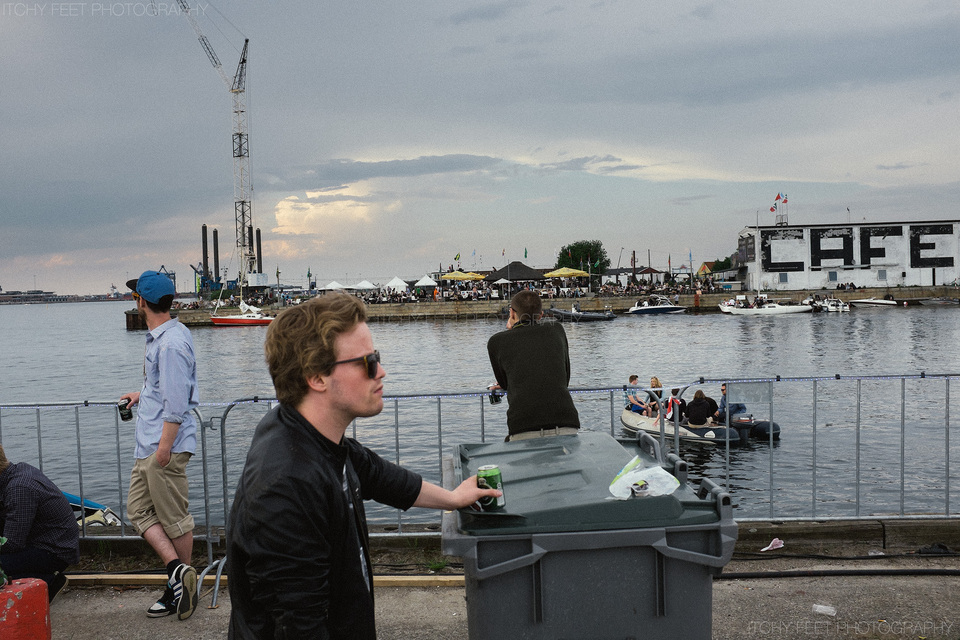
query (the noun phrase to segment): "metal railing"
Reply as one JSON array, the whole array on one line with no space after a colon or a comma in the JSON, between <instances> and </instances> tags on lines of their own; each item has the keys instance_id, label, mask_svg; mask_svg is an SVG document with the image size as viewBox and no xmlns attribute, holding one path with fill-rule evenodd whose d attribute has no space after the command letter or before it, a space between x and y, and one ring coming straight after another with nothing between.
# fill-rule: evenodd
<instances>
[{"instance_id":1,"label":"metal railing","mask_svg":"<svg viewBox=\"0 0 960 640\"><path fill-rule=\"evenodd\" d=\"M960 518L953 487L960 470L953 462L958 440L951 438L952 383L960 374L922 374L911 375L727 379L706 377L665 387L664 400L674 386L686 400L699 388L718 398L720 383L729 383L732 395L739 388L767 388L766 403L749 406L756 417L779 423L782 435L738 444L727 441L696 443L661 435L661 445L689 461L691 479L711 478L733 496L736 520L843 520L899 518ZM134 443L134 423L120 422L113 401L0 404L0 440L12 462L26 461L37 466L62 489L108 505L123 518ZM355 421L349 434L381 455L439 483L443 457L451 454L454 443L480 442L505 436L505 404L488 405L489 392L408 394L384 397L384 411L378 416ZM222 536L232 497L255 425L276 400L258 397L201 405L196 412L201 429L195 461L188 468L199 539L207 541L209 557ZM584 428L619 435L625 387L571 389ZM406 513L372 504L367 516L377 535L424 535L424 528L434 530L440 514L419 509ZM124 523L112 537L127 538L137 534ZM84 523L80 535L101 537Z\"/></svg>"}]
</instances>

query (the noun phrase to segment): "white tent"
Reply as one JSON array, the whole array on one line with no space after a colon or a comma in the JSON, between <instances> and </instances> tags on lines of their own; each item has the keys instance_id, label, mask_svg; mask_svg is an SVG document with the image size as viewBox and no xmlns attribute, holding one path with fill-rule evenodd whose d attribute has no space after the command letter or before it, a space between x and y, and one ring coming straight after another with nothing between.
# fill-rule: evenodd
<instances>
[{"instance_id":1,"label":"white tent","mask_svg":"<svg viewBox=\"0 0 960 640\"><path fill-rule=\"evenodd\" d=\"M401 292L408 290L408 284L403 280L398 277L395 277L382 288L387 289L392 289L396 291Z\"/></svg>"},{"instance_id":2,"label":"white tent","mask_svg":"<svg viewBox=\"0 0 960 640\"><path fill-rule=\"evenodd\" d=\"M504 278L500 278L502 279L499 279L492 284L496 285L509 284L513 283L509 280Z\"/></svg>"},{"instance_id":3,"label":"white tent","mask_svg":"<svg viewBox=\"0 0 960 640\"><path fill-rule=\"evenodd\" d=\"M341 290L345 288L344 286L336 281L332 281L325 286L320 289L323 290Z\"/></svg>"},{"instance_id":4,"label":"white tent","mask_svg":"<svg viewBox=\"0 0 960 640\"><path fill-rule=\"evenodd\" d=\"M424 277L417 281L414 285L414 287L437 287L437 282L431 279L429 276L425 275Z\"/></svg>"},{"instance_id":5,"label":"white tent","mask_svg":"<svg viewBox=\"0 0 960 640\"><path fill-rule=\"evenodd\" d=\"M346 288L356 290L370 290L375 289L378 287L368 281L364 280L357 284Z\"/></svg>"}]
</instances>

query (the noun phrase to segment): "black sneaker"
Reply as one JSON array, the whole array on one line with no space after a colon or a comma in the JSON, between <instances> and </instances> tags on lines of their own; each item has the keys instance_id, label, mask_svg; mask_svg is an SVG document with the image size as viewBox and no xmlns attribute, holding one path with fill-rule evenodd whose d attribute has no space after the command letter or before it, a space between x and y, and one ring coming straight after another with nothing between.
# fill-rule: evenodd
<instances>
[{"instance_id":1,"label":"black sneaker","mask_svg":"<svg viewBox=\"0 0 960 640\"><path fill-rule=\"evenodd\" d=\"M67 583L67 577L61 573L56 573L52 581L48 585L48 602L52 603L54 599L61 590Z\"/></svg>"},{"instance_id":2,"label":"black sneaker","mask_svg":"<svg viewBox=\"0 0 960 640\"><path fill-rule=\"evenodd\" d=\"M181 564L175 569L171 578L171 582L174 594L177 615L180 620L185 620L191 616L196 608L198 599L197 588L198 576L196 571L192 566Z\"/></svg>"}]
</instances>

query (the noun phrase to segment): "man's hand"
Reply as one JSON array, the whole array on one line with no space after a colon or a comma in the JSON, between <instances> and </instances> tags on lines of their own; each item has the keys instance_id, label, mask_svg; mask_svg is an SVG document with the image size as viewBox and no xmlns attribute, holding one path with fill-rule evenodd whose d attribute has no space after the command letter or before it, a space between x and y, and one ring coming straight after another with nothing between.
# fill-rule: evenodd
<instances>
[{"instance_id":1,"label":"man's hand","mask_svg":"<svg viewBox=\"0 0 960 640\"><path fill-rule=\"evenodd\" d=\"M125 394L120 397L120 400L127 399L131 400L129 406L131 407L138 404L140 396L140 392L131 392Z\"/></svg>"},{"instance_id":2,"label":"man's hand","mask_svg":"<svg viewBox=\"0 0 960 640\"><path fill-rule=\"evenodd\" d=\"M502 491L494 489L482 489L477 486L477 478L475 475L463 481L455 490L450 491L428 482L424 481L419 495L413 506L419 507L452 510L469 506L486 497L498 497L502 495Z\"/></svg>"},{"instance_id":3,"label":"man's hand","mask_svg":"<svg viewBox=\"0 0 960 640\"><path fill-rule=\"evenodd\" d=\"M158 463L161 467L165 467L169 464L171 457L171 451L168 449L164 450L158 448L156 455L156 459Z\"/></svg>"}]
</instances>

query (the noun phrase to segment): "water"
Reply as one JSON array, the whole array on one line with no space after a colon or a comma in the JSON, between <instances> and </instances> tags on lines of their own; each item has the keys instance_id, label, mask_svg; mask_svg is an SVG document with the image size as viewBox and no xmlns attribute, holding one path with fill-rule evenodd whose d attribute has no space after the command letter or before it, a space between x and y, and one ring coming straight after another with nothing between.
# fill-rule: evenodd
<instances>
[{"instance_id":1,"label":"water","mask_svg":"<svg viewBox=\"0 0 960 640\"><path fill-rule=\"evenodd\" d=\"M693 447L682 449L696 474L731 483L739 507L750 515L765 516L772 499L780 512L853 514L859 497L868 513L896 513L901 505L927 504L932 511L943 510L946 456L960 461L960 452L944 446L944 381L906 381L903 407L899 379L861 382L861 430L857 434L855 418L856 381L818 382L816 422L811 382L775 386L775 415L784 435L772 450L755 444L732 453L728 472L721 448ZM622 316L611 322L565 325L570 345L573 388L621 387L632 372L644 383L656 374L667 388L705 378L956 373L960 355L960 309L924 307L909 309L857 309L847 314L809 314L763 317L708 315ZM144 332L126 332L123 314L130 302L0 306L0 353L4 359L0 403L110 402L141 385ZM37 435L35 410L3 410L0 436L13 459L35 460L42 447L45 472L66 489L77 483L78 458L82 460L87 495L110 503L122 502L133 449L132 424L121 423L118 437L111 407L84 412L78 438L76 410L44 411L42 433ZM505 326L500 320L372 323L371 327L386 370L385 395L478 393L493 381L485 347L488 337ZM476 396L441 400L405 399L388 404L383 414L358 424L357 438L386 456L437 480L437 448L447 451L454 442L475 442L481 438L480 406L486 438L498 439L506 434L505 403L492 407ZM262 355L265 327L219 328L193 328L202 403L223 403L246 397L272 397L274 392ZM265 407L241 407L230 414L226 446L231 491L253 429ZM584 427L610 432L610 395L578 394L576 400ZM856 460L859 453L862 475L879 478L867 495L856 496ZM905 468L917 476L901 494L898 481ZM951 416L960 413L960 394L953 390ZM703 390L719 399L718 384L706 384ZM401 449L395 449L394 422L400 425ZM900 409L906 411L906 431L900 431ZM750 407L754 413L766 418L767 407ZM960 476L951 475L951 487L960 487ZM952 495L950 504L960 504L960 495ZM206 416L223 410L212 406Z\"/></svg>"}]
</instances>

